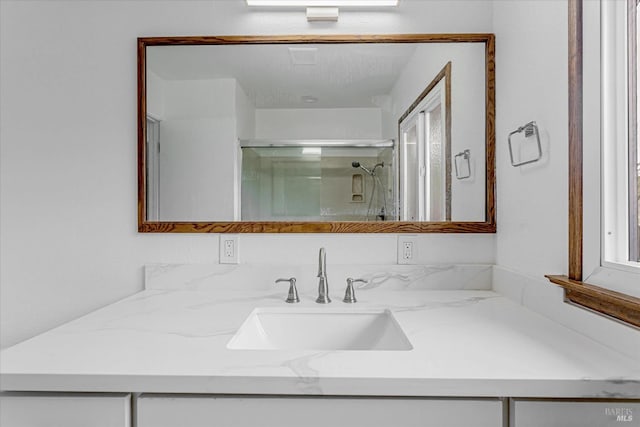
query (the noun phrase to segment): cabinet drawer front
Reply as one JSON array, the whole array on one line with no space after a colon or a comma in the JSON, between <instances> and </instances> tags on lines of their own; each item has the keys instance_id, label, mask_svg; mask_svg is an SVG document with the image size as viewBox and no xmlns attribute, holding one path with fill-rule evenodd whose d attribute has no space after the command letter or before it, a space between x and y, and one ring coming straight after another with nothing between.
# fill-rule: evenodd
<instances>
[{"instance_id":1,"label":"cabinet drawer front","mask_svg":"<svg viewBox=\"0 0 640 427\"><path fill-rule=\"evenodd\" d=\"M640 427L640 400L632 401L625 400L613 401L555 401L513 400L511 404L512 427Z\"/></svg>"},{"instance_id":2,"label":"cabinet drawer front","mask_svg":"<svg viewBox=\"0 0 640 427\"><path fill-rule=\"evenodd\" d=\"M385 398L253 397L188 396L142 395L137 400L138 427L300 427L352 426L357 427L436 427L501 427L503 418L502 401L490 399L421 399Z\"/></svg>"},{"instance_id":3,"label":"cabinet drawer front","mask_svg":"<svg viewBox=\"0 0 640 427\"><path fill-rule=\"evenodd\" d=\"M129 394L93 394L89 395L77 394L65 394L49 393L45 394L25 393L0 393L0 426L5 427L131 427L131 398Z\"/></svg>"}]
</instances>

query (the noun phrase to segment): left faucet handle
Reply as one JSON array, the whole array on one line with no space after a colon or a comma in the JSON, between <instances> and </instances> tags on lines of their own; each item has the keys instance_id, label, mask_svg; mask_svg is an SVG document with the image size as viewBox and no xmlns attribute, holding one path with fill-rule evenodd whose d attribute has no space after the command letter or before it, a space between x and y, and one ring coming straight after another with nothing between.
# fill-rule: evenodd
<instances>
[{"instance_id":1,"label":"left faucet handle","mask_svg":"<svg viewBox=\"0 0 640 427\"><path fill-rule=\"evenodd\" d=\"M292 277L287 279L285 278L280 278L275 281L276 283L285 282L289 282L290 285L287 299L284 301L287 303L299 303L300 301L297 290L296 285L296 277Z\"/></svg>"}]
</instances>

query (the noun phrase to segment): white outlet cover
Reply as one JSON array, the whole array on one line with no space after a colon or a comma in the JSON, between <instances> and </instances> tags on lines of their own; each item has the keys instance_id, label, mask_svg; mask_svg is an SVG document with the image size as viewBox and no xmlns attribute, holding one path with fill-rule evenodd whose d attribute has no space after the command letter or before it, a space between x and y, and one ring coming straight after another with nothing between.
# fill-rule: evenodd
<instances>
[{"instance_id":1,"label":"white outlet cover","mask_svg":"<svg viewBox=\"0 0 640 427\"><path fill-rule=\"evenodd\" d=\"M398 235L397 244L397 264L417 264L417 235ZM411 243L411 258L404 258L405 248L405 243Z\"/></svg>"},{"instance_id":2,"label":"white outlet cover","mask_svg":"<svg viewBox=\"0 0 640 427\"><path fill-rule=\"evenodd\" d=\"M219 264L239 264L239 244L238 235L232 234L220 234L219 243ZM226 253L230 250L231 248L231 253Z\"/></svg>"}]
</instances>

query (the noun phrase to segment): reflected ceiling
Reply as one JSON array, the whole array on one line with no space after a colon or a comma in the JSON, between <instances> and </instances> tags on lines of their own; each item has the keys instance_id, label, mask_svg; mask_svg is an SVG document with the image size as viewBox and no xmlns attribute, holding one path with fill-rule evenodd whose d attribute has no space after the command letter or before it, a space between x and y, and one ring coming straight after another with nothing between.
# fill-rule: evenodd
<instances>
[{"instance_id":1,"label":"reflected ceiling","mask_svg":"<svg viewBox=\"0 0 640 427\"><path fill-rule=\"evenodd\" d=\"M350 44L338 45L306 44L302 45L256 45L166 46L156 46L147 52L147 66L149 70L165 80L193 80L217 78L236 78L247 95L255 104L256 108L354 108L381 107L387 100L387 96L418 45L410 44ZM175 51L170 55L165 55L168 49Z\"/></svg>"}]
</instances>

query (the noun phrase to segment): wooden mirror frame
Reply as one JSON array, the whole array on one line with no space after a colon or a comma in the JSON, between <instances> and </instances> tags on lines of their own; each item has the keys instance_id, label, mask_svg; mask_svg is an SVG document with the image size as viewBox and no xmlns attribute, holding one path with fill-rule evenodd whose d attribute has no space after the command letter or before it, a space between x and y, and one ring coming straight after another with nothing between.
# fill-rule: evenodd
<instances>
[{"instance_id":1,"label":"wooden mirror frame","mask_svg":"<svg viewBox=\"0 0 640 427\"><path fill-rule=\"evenodd\" d=\"M640 298L582 282L583 278L583 47L582 43L583 5L582 0L568 0L569 53L568 64L569 91L568 95L569 101L569 178L568 193L569 223L568 256L568 276L560 275L546 275L550 281L564 288L566 302L589 309L634 326L640 327Z\"/></svg>"},{"instance_id":2,"label":"wooden mirror frame","mask_svg":"<svg viewBox=\"0 0 640 427\"><path fill-rule=\"evenodd\" d=\"M218 36L196 37L150 37L138 38L137 54L138 102L138 232L185 233L496 233L495 204L495 35L484 34L414 34L380 35L333 35L329 36L307 35L277 36ZM228 45L251 44L311 44L371 43L485 43L485 113L486 117L485 136L485 166L486 170L485 201L485 222L410 222L396 221L364 222L279 222L271 221L249 222L236 221L230 222L154 222L146 220L146 155L145 151L146 131L146 46L184 45Z\"/></svg>"}]
</instances>

